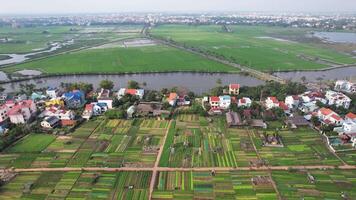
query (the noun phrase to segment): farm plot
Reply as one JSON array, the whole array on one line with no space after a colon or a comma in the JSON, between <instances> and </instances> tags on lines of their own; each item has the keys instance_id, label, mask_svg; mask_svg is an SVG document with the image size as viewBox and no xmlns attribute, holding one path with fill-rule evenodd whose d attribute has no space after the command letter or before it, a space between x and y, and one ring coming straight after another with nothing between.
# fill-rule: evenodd
<instances>
[{"instance_id":1,"label":"farm plot","mask_svg":"<svg viewBox=\"0 0 356 200\"><path fill-rule=\"evenodd\" d=\"M7 200L14 199L50 199L54 200L58 199L148 199L148 189L151 176L151 172L121 172L117 173L97 172L33 172L29 173L21 173L8 183L1 187L0 192L1 199Z\"/></svg>"},{"instance_id":2,"label":"farm plot","mask_svg":"<svg viewBox=\"0 0 356 200\"><path fill-rule=\"evenodd\" d=\"M155 189L153 195L153 199L276 199L276 194L271 183L269 176L264 172L231 172L227 171L225 172L219 172L215 173L209 172L160 172L156 182Z\"/></svg>"},{"instance_id":3,"label":"farm plot","mask_svg":"<svg viewBox=\"0 0 356 200\"><path fill-rule=\"evenodd\" d=\"M6 152L11 153L36 153L40 152L45 149L48 145L54 141L55 137L56 136L44 134L34 134L34 133L25 137L18 142L16 143L8 149L7 148Z\"/></svg>"},{"instance_id":4,"label":"farm plot","mask_svg":"<svg viewBox=\"0 0 356 200\"><path fill-rule=\"evenodd\" d=\"M279 191L283 199L349 199L353 199L356 195L356 171L342 170L320 171L312 170L310 171L284 172L280 171L276 171L272 173L274 179L277 185ZM340 197L344 193L345 198Z\"/></svg>"},{"instance_id":5,"label":"farm plot","mask_svg":"<svg viewBox=\"0 0 356 200\"><path fill-rule=\"evenodd\" d=\"M303 128L293 131L288 131L284 130L277 132L282 138L282 140L284 147L276 147L264 146L262 145L263 131L254 130L251 134L256 147L258 152L260 156L267 164L275 166L281 165L279 166L298 165L316 165L320 164L327 165L336 165L341 163L328 149L319 134L312 130L307 128ZM266 134L272 135L276 133L275 131L267 131Z\"/></svg>"},{"instance_id":6,"label":"farm plot","mask_svg":"<svg viewBox=\"0 0 356 200\"><path fill-rule=\"evenodd\" d=\"M237 158L233 148L233 145L226 130L224 120L221 118L215 118L213 122L202 125L199 116L183 115L183 117L179 116L175 124L174 128L169 131L160 164L160 166L169 167L233 167L237 166ZM185 122L184 118L188 121L189 122Z\"/></svg>"},{"instance_id":7,"label":"farm plot","mask_svg":"<svg viewBox=\"0 0 356 200\"><path fill-rule=\"evenodd\" d=\"M352 165L356 165L356 150L352 150L354 151L339 152L337 153L339 157L347 163L347 164Z\"/></svg>"},{"instance_id":8,"label":"farm plot","mask_svg":"<svg viewBox=\"0 0 356 200\"><path fill-rule=\"evenodd\" d=\"M160 121L148 119L143 120L139 120L108 120L101 124L86 142L92 139L93 144L88 146L87 152L92 151L87 163L86 166L105 167L137 166L153 166L157 156L157 153L169 123L168 121ZM83 150L82 146L81 150Z\"/></svg>"}]
</instances>

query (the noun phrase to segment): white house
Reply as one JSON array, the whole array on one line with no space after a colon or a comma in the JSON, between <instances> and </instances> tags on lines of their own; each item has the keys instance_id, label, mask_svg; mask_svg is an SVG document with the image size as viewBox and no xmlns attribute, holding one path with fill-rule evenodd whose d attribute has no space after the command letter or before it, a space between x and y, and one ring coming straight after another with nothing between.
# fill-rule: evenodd
<instances>
[{"instance_id":1,"label":"white house","mask_svg":"<svg viewBox=\"0 0 356 200\"><path fill-rule=\"evenodd\" d=\"M356 93L356 83L353 83L349 81L343 80L339 80L337 81L336 81L334 89L337 91L341 91L349 93Z\"/></svg>"},{"instance_id":2,"label":"white house","mask_svg":"<svg viewBox=\"0 0 356 200\"><path fill-rule=\"evenodd\" d=\"M327 103L327 101L324 97L324 95L320 92L316 92L308 91L306 92L301 95L300 96L303 103L307 103L315 101L319 101L325 104Z\"/></svg>"},{"instance_id":3,"label":"white house","mask_svg":"<svg viewBox=\"0 0 356 200\"><path fill-rule=\"evenodd\" d=\"M238 99L237 106L240 107L244 107L248 108L251 107L252 103L252 100L251 99L247 97L242 97L244 98Z\"/></svg>"},{"instance_id":4,"label":"white house","mask_svg":"<svg viewBox=\"0 0 356 200\"><path fill-rule=\"evenodd\" d=\"M323 124L331 125L340 126L343 124L344 120L336 113L330 109L326 108L320 108L317 114L319 119L320 119Z\"/></svg>"},{"instance_id":5,"label":"white house","mask_svg":"<svg viewBox=\"0 0 356 200\"><path fill-rule=\"evenodd\" d=\"M141 99L143 98L144 94L144 90L142 89L131 89L121 88L118 92L118 99L122 98L124 95L129 94L133 96L137 96Z\"/></svg>"},{"instance_id":6,"label":"white house","mask_svg":"<svg viewBox=\"0 0 356 200\"><path fill-rule=\"evenodd\" d=\"M43 111L41 115L45 117L49 117L54 116L60 119L61 120L72 120L76 117L75 116L74 112L70 110L66 110L62 108L59 106L50 106L52 107L47 107L46 110Z\"/></svg>"},{"instance_id":7,"label":"white house","mask_svg":"<svg viewBox=\"0 0 356 200\"><path fill-rule=\"evenodd\" d=\"M316 101L311 101L313 102L304 103L299 106L299 110L303 112L304 113L310 113L315 111L319 108L316 104Z\"/></svg>"},{"instance_id":8,"label":"white house","mask_svg":"<svg viewBox=\"0 0 356 200\"><path fill-rule=\"evenodd\" d=\"M84 112L83 110L82 118L89 120L94 114L94 104L86 104L85 107Z\"/></svg>"},{"instance_id":9,"label":"white house","mask_svg":"<svg viewBox=\"0 0 356 200\"><path fill-rule=\"evenodd\" d=\"M209 102L212 109L218 109L220 108L219 104L220 106L220 98L216 96L212 96L209 98Z\"/></svg>"},{"instance_id":10,"label":"white house","mask_svg":"<svg viewBox=\"0 0 356 200\"><path fill-rule=\"evenodd\" d=\"M166 99L168 103L172 106L175 106L177 102L178 98L178 94L173 92L171 93L170 93L167 99Z\"/></svg>"},{"instance_id":11,"label":"white house","mask_svg":"<svg viewBox=\"0 0 356 200\"><path fill-rule=\"evenodd\" d=\"M101 89L101 91L98 95L98 99L97 97L98 103L106 103L106 104L110 110L111 109L113 108L112 103L113 103L113 99L109 97L111 96L110 95L111 91L106 89Z\"/></svg>"},{"instance_id":12,"label":"white house","mask_svg":"<svg viewBox=\"0 0 356 200\"><path fill-rule=\"evenodd\" d=\"M57 117L53 116L52 117L48 117L44 119L41 123L41 126L44 128L48 129L52 129L58 127L60 125L60 121Z\"/></svg>"},{"instance_id":13,"label":"white house","mask_svg":"<svg viewBox=\"0 0 356 200\"><path fill-rule=\"evenodd\" d=\"M59 90L55 88L48 88L46 91L46 95L52 99L57 98L59 95Z\"/></svg>"},{"instance_id":14,"label":"white house","mask_svg":"<svg viewBox=\"0 0 356 200\"><path fill-rule=\"evenodd\" d=\"M343 108L347 109L349 108L351 103L351 99L347 96L340 92L337 92L329 90L330 91L327 91L325 96L328 102L328 105L335 105L337 107L345 107Z\"/></svg>"},{"instance_id":15,"label":"white house","mask_svg":"<svg viewBox=\"0 0 356 200\"><path fill-rule=\"evenodd\" d=\"M348 113L345 117L345 121L350 122L355 122L356 124L356 114L349 112L351 113Z\"/></svg>"},{"instance_id":16,"label":"white house","mask_svg":"<svg viewBox=\"0 0 356 200\"><path fill-rule=\"evenodd\" d=\"M230 84L229 87L229 94L232 95L239 95L240 89L240 84Z\"/></svg>"},{"instance_id":17,"label":"white house","mask_svg":"<svg viewBox=\"0 0 356 200\"><path fill-rule=\"evenodd\" d=\"M14 104L10 110L8 111L8 115L10 119L11 123L16 124L23 124L25 123L36 113L37 109L35 103L31 100L26 100Z\"/></svg>"},{"instance_id":18,"label":"white house","mask_svg":"<svg viewBox=\"0 0 356 200\"><path fill-rule=\"evenodd\" d=\"M8 114L9 109L6 105L2 105L1 107L0 105L0 123L1 123L9 119Z\"/></svg>"},{"instance_id":19,"label":"white house","mask_svg":"<svg viewBox=\"0 0 356 200\"><path fill-rule=\"evenodd\" d=\"M219 105L220 109L224 109L225 110L230 108L231 102L231 97L227 95L223 95L225 96L220 96L219 99Z\"/></svg>"},{"instance_id":20,"label":"white house","mask_svg":"<svg viewBox=\"0 0 356 200\"><path fill-rule=\"evenodd\" d=\"M279 107L279 102L277 98L275 97L267 97L267 99L265 101L265 105L267 109L271 109L277 107Z\"/></svg>"},{"instance_id":21,"label":"white house","mask_svg":"<svg viewBox=\"0 0 356 200\"><path fill-rule=\"evenodd\" d=\"M287 96L285 99L285 103L290 109L295 108L297 108L299 106L300 102L300 97L297 95L290 95L292 96Z\"/></svg>"}]
</instances>

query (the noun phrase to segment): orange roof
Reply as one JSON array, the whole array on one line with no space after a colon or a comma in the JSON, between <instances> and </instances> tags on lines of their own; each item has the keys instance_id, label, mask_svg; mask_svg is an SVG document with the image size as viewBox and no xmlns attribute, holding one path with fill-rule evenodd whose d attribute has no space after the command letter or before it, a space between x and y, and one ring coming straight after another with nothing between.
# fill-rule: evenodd
<instances>
[{"instance_id":1,"label":"orange roof","mask_svg":"<svg viewBox=\"0 0 356 200\"><path fill-rule=\"evenodd\" d=\"M232 89L239 89L240 88L240 84L231 84L228 86Z\"/></svg>"},{"instance_id":2,"label":"orange roof","mask_svg":"<svg viewBox=\"0 0 356 200\"><path fill-rule=\"evenodd\" d=\"M86 104L85 109L85 110L89 110L89 111L93 110L94 105L92 104Z\"/></svg>"},{"instance_id":3,"label":"orange roof","mask_svg":"<svg viewBox=\"0 0 356 200\"><path fill-rule=\"evenodd\" d=\"M136 89L126 89L125 93L127 94L136 95Z\"/></svg>"},{"instance_id":4,"label":"orange roof","mask_svg":"<svg viewBox=\"0 0 356 200\"><path fill-rule=\"evenodd\" d=\"M349 113L345 116L350 119L356 119L356 114L349 112L351 113Z\"/></svg>"},{"instance_id":5,"label":"orange roof","mask_svg":"<svg viewBox=\"0 0 356 200\"><path fill-rule=\"evenodd\" d=\"M285 103L281 101L279 104L279 107L284 110L289 110L289 108Z\"/></svg>"},{"instance_id":6,"label":"orange roof","mask_svg":"<svg viewBox=\"0 0 356 200\"><path fill-rule=\"evenodd\" d=\"M170 93L168 99L169 101L174 100L176 100L178 96L177 93Z\"/></svg>"},{"instance_id":7,"label":"orange roof","mask_svg":"<svg viewBox=\"0 0 356 200\"><path fill-rule=\"evenodd\" d=\"M275 97L267 97L274 103L279 103L278 99Z\"/></svg>"},{"instance_id":8,"label":"orange roof","mask_svg":"<svg viewBox=\"0 0 356 200\"><path fill-rule=\"evenodd\" d=\"M322 113L320 114L327 116L325 115L329 115L334 112L330 109L326 108L321 108L319 111Z\"/></svg>"}]
</instances>

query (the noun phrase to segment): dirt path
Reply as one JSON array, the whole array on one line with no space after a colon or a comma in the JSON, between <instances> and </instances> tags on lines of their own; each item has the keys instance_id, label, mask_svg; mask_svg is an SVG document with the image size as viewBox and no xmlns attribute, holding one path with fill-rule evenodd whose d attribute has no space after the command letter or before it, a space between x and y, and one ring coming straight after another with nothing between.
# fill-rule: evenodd
<instances>
[{"instance_id":1,"label":"dirt path","mask_svg":"<svg viewBox=\"0 0 356 200\"><path fill-rule=\"evenodd\" d=\"M172 123L172 120L170 120L169 124L160 146L156 160L153 168L152 169L152 175L150 184L149 195L149 200L153 199L152 198L152 194L154 190L155 183L158 172L159 165L159 161L160 161L164 146L165 142L166 144L166 139Z\"/></svg>"},{"instance_id":2,"label":"dirt path","mask_svg":"<svg viewBox=\"0 0 356 200\"><path fill-rule=\"evenodd\" d=\"M5 172L3 171L9 170L15 172L54 172L58 171L58 172L81 171L96 171L109 172L132 171L158 171L156 172L165 171L194 171L198 172L211 171L243 171L278 171L301 170L331 170L335 169L350 170L356 170L356 165L339 166L327 165L305 166L301 166L275 166L253 167L210 167L188 168L180 168L158 167L146 167L134 168L130 167L114 168L89 167L77 168L73 167L73 168L69 167L61 168L23 168L1 169L0 172Z\"/></svg>"}]
</instances>

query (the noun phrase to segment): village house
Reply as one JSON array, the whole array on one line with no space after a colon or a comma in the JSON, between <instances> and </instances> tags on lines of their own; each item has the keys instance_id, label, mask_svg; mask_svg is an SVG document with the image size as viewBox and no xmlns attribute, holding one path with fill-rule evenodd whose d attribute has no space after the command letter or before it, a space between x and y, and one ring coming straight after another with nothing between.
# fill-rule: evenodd
<instances>
[{"instance_id":1,"label":"village house","mask_svg":"<svg viewBox=\"0 0 356 200\"><path fill-rule=\"evenodd\" d=\"M44 119L41 123L41 126L46 129L53 129L58 127L59 125L60 127L60 119L56 118L58 117L52 116L50 117L48 117Z\"/></svg>"},{"instance_id":2,"label":"village house","mask_svg":"<svg viewBox=\"0 0 356 200\"><path fill-rule=\"evenodd\" d=\"M219 107L220 102L220 98L216 96L211 96L209 99L209 101L211 109L220 109L220 105Z\"/></svg>"},{"instance_id":3,"label":"village house","mask_svg":"<svg viewBox=\"0 0 356 200\"><path fill-rule=\"evenodd\" d=\"M356 93L356 83L353 83L349 81L343 80L339 80L337 81L336 81L334 89L337 91L340 91L348 93Z\"/></svg>"},{"instance_id":4,"label":"village house","mask_svg":"<svg viewBox=\"0 0 356 200\"><path fill-rule=\"evenodd\" d=\"M92 104L86 104L82 115L82 118L89 120L94 114L94 105Z\"/></svg>"},{"instance_id":5,"label":"village house","mask_svg":"<svg viewBox=\"0 0 356 200\"><path fill-rule=\"evenodd\" d=\"M342 127L338 127L334 129L334 131L339 133L340 134L344 134L344 133L348 134L352 133L356 133L356 115L352 113L348 113L345 117L343 122Z\"/></svg>"},{"instance_id":6,"label":"village house","mask_svg":"<svg viewBox=\"0 0 356 200\"><path fill-rule=\"evenodd\" d=\"M343 108L347 109L349 108L351 103L351 99L347 96L340 92L337 92L329 90L330 91L327 91L325 96L328 102L328 105L335 105L337 107L345 107Z\"/></svg>"},{"instance_id":7,"label":"village house","mask_svg":"<svg viewBox=\"0 0 356 200\"><path fill-rule=\"evenodd\" d=\"M98 95L97 99L98 103L104 103L109 107L107 108L111 109L113 108L112 103L113 103L113 99L110 96L111 91L107 89L103 89L103 87Z\"/></svg>"},{"instance_id":8,"label":"village house","mask_svg":"<svg viewBox=\"0 0 356 200\"><path fill-rule=\"evenodd\" d=\"M31 98L30 96L31 100L35 101L42 100L43 100L47 98L48 97L44 95L40 92L34 92L31 94Z\"/></svg>"},{"instance_id":9,"label":"village house","mask_svg":"<svg viewBox=\"0 0 356 200\"><path fill-rule=\"evenodd\" d=\"M277 98L275 97L267 97L267 99L265 101L265 105L267 109L271 109L277 107L279 107L279 102Z\"/></svg>"},{"instance_id":10,"label":"village house","mask_svg":"<svg viewBox=\"0 0 356 200\"><path fill-rule=\"evenodd\" d=\"M227 95L223 95L225 96L220 96L219 99L219 108L225 110L229 109L231 104L231 97Z\"/></svg>"},{"instance_id":11,"label":"village house","mask_svg":"<svg viewBox=\"0 0 356 200\"><path fill-rule=\"evenodd\" d=\"M48 107L58 105L63 107L65 104L64 100L60 97L56 97L58 98L53 98L45 102L45 106Z\"/></svg>"},{"instance_id":12,"label":"village house","mask_svg":"<svg viewBox=\"0 0 356 200\"><path fill-rule=\"evenodd\" d=\"M2 123L8 120L9 119L8 114L9 108L4 104L5 105L1 105L0 108L0 123Z\"/></svg>"},{"instance_id":13,"label":"village house","mask_svg":"<svg viewBox=\"0 0 356 200\"><path fill-rule=\"evenodd\" d=\"M46 91L46 95L50 98L52 99L55 98L59 97L59 91L58 89L49 87Z\"/></svg>"},{"instance_id":14,"label":"village house","mask_svg":"<svg viewBox=\"0 0 356 200\"><path fill-rule=\"evenodd\" d=\"M240 91L240 84L230 84L229 87L229 94L232 95L239 95Z\"/></svg>"},{"instance_id":15,"label":"village house","mask_svg":"<svg viewBox=\"0 0 356 200\"><path fill-rule=\"evenodd\" d=\"M322 123L322 124L329 125L340 126L342 125L344 120L336 113L330 109L328 108L321 108L317 113L317 115L319 119Z\"/></svg>"},{"instance_id":16,"label":"village house","mask_svg":"<svg viewBox=\"0 0 356 200\"><path fill-rule=\"evenodd\" d=\"M279 104L279 108L283 110L284 112L288 114L289 112L290 114L290 108L282 101L280 101Z\"/></svg>"},{"instance_id":17,"label":"village house","mask_svg":"<svg viewBox=\"0 0 356 200\"><path fill-rule=\"evenodd\" d=\"M172 106L175 106L177 102L178 98L178 94L176 93L170 93L167 99L166 99L168 103Z\"/></svg>"},{"instance_id":18,"label":"village house","mask_svg":"<svg viewBox=\"0 0 356 200\"><path fill-rule=\"evenodd\" d=\"M138 98L142 99L144 95L144 90L142 89L130 89L122 88L118 91L117 96L117 98L120 99L127 94L131 94L129 95L140 97Z\"/></svg>"},{"instance_id":19,"label":"village house","mask_svg":"<svg viewBox=\"0 0 356 200\"><path fill-rule=\"evenodd\" d=\"M316 101L312 101L312 102L303 103L299 106L299 110L304 113L307 114L315 111L319 108L316 104Z\"/></svg>"},{"instance_id":20,"label":"village house","mask_svg":"<svg viewBox=\"0 0 356 200\"><path fill-rule=\"evenodd\" d=\"M85 103L85 96L83 92L79 90L73 90L75 91L68 92L63 94L63 96L65 103L68 108L75 109L82 107Z\"/></svg>"},{"instance_id":21,"label":"village house","mask_svg":"<svg viewBox=\"0 0 356 200\"><path fill-rule=\"evenodd\" d=\"M252 103L252 100L251 99L247 97L242 97L244 98L238 99L237 106L239 107L243 107L247 108L251 107Z\"/></svg>"},{"instance_id":22,"label":"village house","mask_svg":"<svg viewBox=\"0 0 356 200\"><path fill-rule=\"evenodd\" d=\"M306 92L301 95L300 96L303 103L307 103L315 101L323 102L321 103L325 104L327 103L327 99L326 101L324 94L320 92L308 91Z\"/></svg>"},{"instance_id":23,"label":"village house","mask_svg":"<svg viewBox=\"0 0 356 200\"><path fill-rule=\"evenodd\" d=\"M190 98L186 95L182 95L184 96L179 96L177 100L177 103L175 103L179 106L189 106L191 103Z\"/></svg>"},{"instance_id":24,"label":"village house","mask_svg":"<svg viewBox=\"0 0 356 200\"><path fill-rule=\"evenodd\" d=\"M297 95L289 95L291 96L287 96L285 99L285 103L290 109L297 108L298 108L298 107L300 103L300 97Z\"/></svg>"},{"instance_id":25,"label":"village house","mask_svg":"<svg viewBox=\"0 0 356 200\"><path fill-rule=\"evenodd\" d=\"M234 126L238 126L242 125L242 122L241 117L238 113L230 111L231 112L227 112L226 114L226 118L227 124L229 127Z\"/></svg>"},{"instance_id":26,"label":"village house","mask_svg":"<svg viewBox=\"0 0 356 200\"><path fill-rule=\"evenodd\" d=\"M31 100L24 100L26 101L22 101L12 104L14 103L4 104L9 106L8 115L8 116L10 119L11 123L16 124L23 124L27 123L30 118L37 112L37 109L35 103Z\"/></svg>"},{"instance_id":27,"label":"village house","mask_svg":"<svg viewBox=\"0 0 356 200\"><path fill-rule=\"evenodd\" d=\"M58 106L54 106L48 107L42 112L41 116L45 117L49 117L54 116L60 119L61 120L72 120L76 117L75 116L74 112L70 110L66 110L62 107L57 105Z\"/></svg>"}]
</instances>

